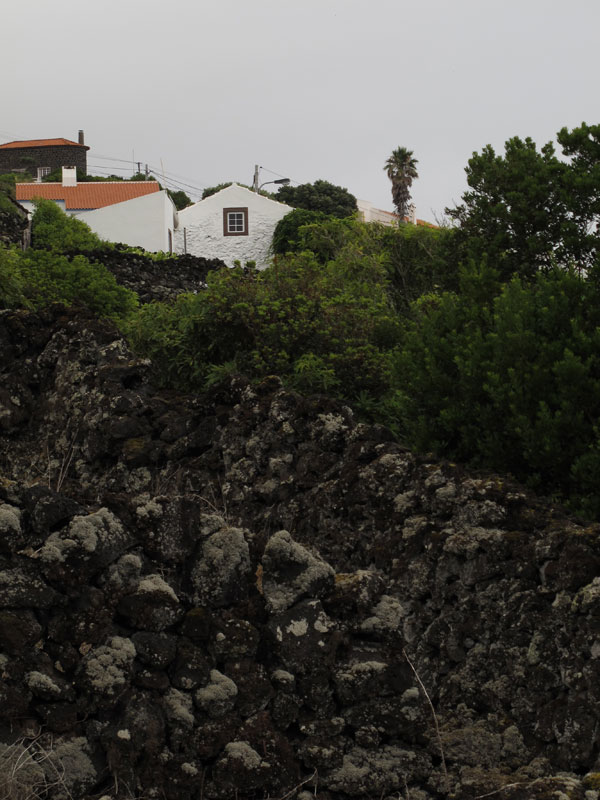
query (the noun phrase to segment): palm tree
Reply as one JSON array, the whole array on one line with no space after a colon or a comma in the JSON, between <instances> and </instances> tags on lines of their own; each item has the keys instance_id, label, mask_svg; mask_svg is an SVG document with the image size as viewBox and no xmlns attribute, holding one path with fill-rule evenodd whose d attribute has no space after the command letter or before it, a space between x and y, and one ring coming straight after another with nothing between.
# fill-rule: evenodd
<instances>
[{"instance_id":1,"label":"palm tree","mask_svg":"<svg viewBox=\"0 0 600 800\"><path fill-rule=\"evenodd\" d=\"M392 153L385 163L384 169L392 183L392 192L393 202L401 221L407 216L408 207L410 199L410 189L413 179L418 178L418 173L416 167L418 161L413 156L413 152L403 147L398 147Z\"/></svg>"}]
</instances>

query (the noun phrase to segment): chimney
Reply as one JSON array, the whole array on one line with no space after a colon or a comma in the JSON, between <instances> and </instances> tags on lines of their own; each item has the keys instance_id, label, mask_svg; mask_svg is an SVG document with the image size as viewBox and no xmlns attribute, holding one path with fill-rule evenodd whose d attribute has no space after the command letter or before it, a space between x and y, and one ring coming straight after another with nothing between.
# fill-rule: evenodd
<instances>
[{"instance_id":1,"label":"chimney","mask_svg":"<svg viewBox=\"0 0 600 800\"><path fill-rule=\"evenodd\" d=\"M84 132L83 130L79 130L78 133L78 142L80 145L84 145Z\"/></svg>"},{"instance_id":2,"label":"chimney","mask_svg":"<svg viewBox=\"0 0 600 800\"><path fill-rule=\"evenodd\" d=\"M73 186L77 186L77 182L76 167L72 166L62 166L62 186L65 187Z\"/></svg>"}]
</instances>

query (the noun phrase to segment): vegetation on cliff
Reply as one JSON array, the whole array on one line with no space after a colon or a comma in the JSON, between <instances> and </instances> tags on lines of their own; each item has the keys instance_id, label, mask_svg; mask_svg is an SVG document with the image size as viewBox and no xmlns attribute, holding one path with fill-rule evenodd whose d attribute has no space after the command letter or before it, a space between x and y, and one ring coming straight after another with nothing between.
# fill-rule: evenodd
<instances>
[{"instance_id":1,"label":"vegetation on cliff","mask_svg":"<svg viewBox=\"0 0 600 800\"><path fill-rule=\"evenodd\" d=\"M449 211L454 227L426 228L402 224L394 229L299 208L283 220L275 236L273 265L262 272L241 268L209 272L205 290L181 295L174 302L145 304L136 309L136 296L119 289L85 253L93 250L92 234L54 208L41 204L34 220L34 250L24 254L4 249L0 255L0 277L3 306L80 300L99 313L120 319L138 353L152 357L159 381L184 390L205 388L226 374L239 371L256 380L273 373L300 391L327 393L342 399L370 420L387 423L409 446L510 474L586 515L599 516L600 442L597 421L600 411L598 219L600 212L600 126L583 125L558 135L566 160L557 158L550 143L539 150L531 140L510 139L501 157L488 146L470 160L467 172L469 187L460 206Z\"/></svg>"},{"instance_id":2,"label":"vegetation on cliff","mask_svg":"<svg viewBox=\"0 0 600 800\"><path fill-rule=\"evenodd\" d=\"M137 297L135 293L119 284L109 270L103 265L89 260L85 254L106 244L99 239L85 223L68 216L51 201L39 200L33 218L32 248L22 251L16 248L0 247L0 307L5 308L25 307L42 308L56 302L70 304L82 304L99 315L120 320L131 313L137 305Z\"/></svg>"}]
</instances>

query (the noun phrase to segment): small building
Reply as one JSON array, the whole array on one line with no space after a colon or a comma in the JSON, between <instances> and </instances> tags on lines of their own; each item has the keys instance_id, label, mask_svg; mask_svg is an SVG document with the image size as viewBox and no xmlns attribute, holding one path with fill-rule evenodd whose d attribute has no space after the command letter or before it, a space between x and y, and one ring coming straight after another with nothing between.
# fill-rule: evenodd
<instances>
[{"instance_id":1,"label":"small building","mask_svg":"<svg viewBox=\"0 0 600 800\"><path fill-rule=\"evenodd\" d=\"M377 222L389 226L397 226L400 219L399 215L396 213L377 208L367 201L357 200L357 205L360 218L365 222ZM417 220L415 205L411 203L408 207L408 216L405 216L401 221L407 223L418 225L423 221Z\"/></svg>"},{"instance_id":2,"label":"small building","mask_svg":"<svg viewBox=\"0 0 600 800\"><path fill-rule=\"evenodd\" d=\"M178 213L168 193L161 189L157 181L121 181L77 182L75 168L63 168L63 179L61 183L17 183L16 188L16 200L31 213L37 198L52 200L68 214L76 217L86 223L102 239L142 248L151 252L173 252L174 234L178 224Z\"/></svg>"},{"instance_id":3,"label":"small building","mask_svg":"<svg viewBox=\"0 0 600 800\"><path fill-rule=\"evenodd\" d=\"M26 173L39 181L45 176L64 166L73 166L80 170L83 174L87 174L87 152L90 148L84 144L84 132L79 130L78 143L64 138L17 141L0 144L0 173Z\"/></svg>"},{"instance_id":4,"label":"small building","mask_svg":"<svg viewBox=\"0 0 600 800\"><path fill-rule=\"evenodd\" d=\"M290 206L270 199L234 183L220 191L184 209L179 212L179 226L175 235L175 250L179 253L187 253L208 258L219 258L231 267L238 260L243 264L247 261L254 261L259 268L267 267L270 258L273 233L278 221L294 209Z\"/></svg>"},{"instance_id":5,"label":"small building","mask_svg":"<svg viewBox=\"0 0 600 800\"><path fill-rule=\"evenodd\" d=\"M92 210L78 213L76 217L84 222L102 239L135 247L140 247L149 252L163 252L172 253L174 248L174 235L178 225L178 212L165 189L154 192Z\"/></svg>"}]
</instances>

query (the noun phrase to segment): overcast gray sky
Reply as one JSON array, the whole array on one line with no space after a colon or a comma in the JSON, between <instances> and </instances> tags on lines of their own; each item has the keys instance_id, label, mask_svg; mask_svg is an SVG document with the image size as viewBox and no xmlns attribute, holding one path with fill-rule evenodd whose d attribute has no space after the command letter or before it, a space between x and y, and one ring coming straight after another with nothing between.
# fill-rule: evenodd
<instances>
[{"instance_id":1,"label":"overcast gray sky","mask_svg":"<svg viewBox=\"0 0 600 800\"><path fill-rule=\"evenodd\" d=\"M595 0L414 0L30 0L25 4L7 3L2 10L0 142L21 138L77 137L77 129L84 128L91 172L113 171L130 176L132 159L163 171L195 197L199 195L183 183L199 188L228 180L250 183L255 163L262 165L261 182L283 175L302 183L322 178L346 187L358 197L391 210L390 183L382 166L397 145L414 150L420 177L412 187L419 217L434 219L465 190L464 168L471 153L489 143L500 149L509 136L530 136L539 144L552 139L561 127L600 123L598 104L600 2Z\"/></svg>"}]
</instances>

